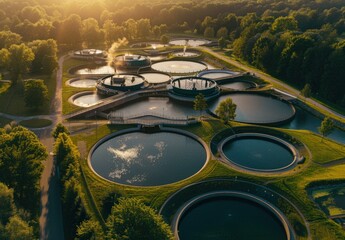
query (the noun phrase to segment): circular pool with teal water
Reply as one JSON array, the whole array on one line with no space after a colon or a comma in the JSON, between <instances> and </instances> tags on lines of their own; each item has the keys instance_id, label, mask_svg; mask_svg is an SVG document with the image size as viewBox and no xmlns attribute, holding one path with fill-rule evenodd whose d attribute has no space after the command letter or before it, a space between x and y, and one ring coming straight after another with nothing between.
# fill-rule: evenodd
<instances>
[{"instance_id":1,"label":"circular pool with teal water","mask_svg":"<svg viewBox=\"0 0 345 240\"><path fill-rule=\"evenodd\" d=\"M223 158L229 161L229 163L233 164L247 170L262 172L273 172L289 170L295 163L297 159L297 151L293 145L279 138L270 135L257 133L242 133L233 135L223 140L219 145L219 152Z\"/></svg>"}]
</instances>

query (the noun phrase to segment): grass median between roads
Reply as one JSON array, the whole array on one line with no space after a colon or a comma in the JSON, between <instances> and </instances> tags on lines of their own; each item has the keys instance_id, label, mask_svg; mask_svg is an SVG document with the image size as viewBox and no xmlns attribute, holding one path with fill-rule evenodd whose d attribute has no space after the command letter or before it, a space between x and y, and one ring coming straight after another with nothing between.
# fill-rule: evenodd
<instances>
[{"instance_id":1,"label":"grass median between roads","mask_svg":"<svg viewBox=\"0 0 345 240\"><path fill-rule=\"evenodd\" d=\"M49 126L52 124L52 121L48 119L33 118L35 119L24 120L19 122L19 125L22 125L23 127L30 128L41 128Z\"/></svg>"}]
</instances>

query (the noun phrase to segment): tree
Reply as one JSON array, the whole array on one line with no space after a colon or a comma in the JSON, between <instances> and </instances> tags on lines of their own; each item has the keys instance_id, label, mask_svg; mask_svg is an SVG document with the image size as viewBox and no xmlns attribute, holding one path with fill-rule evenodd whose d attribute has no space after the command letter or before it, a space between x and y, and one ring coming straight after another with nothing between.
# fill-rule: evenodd
<instances>
[{"instance_id":1,"label":"tree","mask_svg":"<svg viewBox=\"0 0 345 240\"><path fill-rule=\"evenodd\" d=\"M46 16L45 10L40 6L33 6L35 7L29 6L25 6L21 11L20 15L22 19L23 20L27 19L28 20L32 23L34 23L40 20L45 14Z\"/></svg>"},{"instance_id":2,"label":"tree","mask_svg":"<svg viewBox=\"0 0 345 240\"><path fill-rule=\"evenodd\" d=\"M215 34L214 28L212 27L207 27L204 32L204 37L207 38L213 38Z\"/></svg>"},{"instance_id":3,"label":"tree","mask_svg":"<svg viewBox=\"0 0 345 240\"><path fill-rule=\"evenodd\" d=\"M302 96L306 97L304 98L309 98L311 95L311 88L310 84L307 83L301 91Z\"/></svg>"},{"instance_id":4,"label":"tree","mask_svg":"<svg viewBox=\"0 0 345 240\"><path fill-rule=\"evenodd\" d=\"M217 31L216 36L217 38L221 38L222 37L226 39L228 36L228 29L226 27L222 27Z\"/></svg>"},{"instance_id":5,"label":"tree","mask_svg":"<svg viewBox=\"0 0 345 240\"><path fill-rule=\"evenodd\" d=\"M111 45L111 44L119 39L123 38L123 37L125 34L125 28L114 23L110 20L108 20L103 24L104 38L107 44Z\"/></svg>"},{"instance_id":6,"label":"tree","mask_svg":"<svg viewBox=\"0 0 345 240\"><path fill-rule=\"evenodd\" d=\"M324 71L322 77L320 87L320 95L335 103L340 103L344 97L345 81L344 82L345 76L345 39L337 44L332 52L328 58L324 67Z\"/></svg>"},{"instance_id":7,"label":"tree","mask_svg":"<svg viewBox=\"0 0 345 240\"><path fill-rule=\"evenodd\" d=\"M318 129L318 132L324 137L330 134L334 129L334 124L330 117L325 117L323 121L322 120L321 125Z\"/></svg>"},{"instance_id":8,"label":"tree","mask_svg":"<svg viewBox=\"0 0 345 240\"><path fill-rule=\"evenodd\" d=\"M152 27L152 32L154 36L154 37L158 39L161 35L161 30L159 26L156 25Z\"/></svg>"},{"instance_id":9,"label":"tree","mask_svg":"<svg viewBox=\"0 0 345 240\"><path fill-rule=\"evenodd\" d=\"M48 97L48 89L43 80L27 80L26 82L25 80L24 91L24 98L26 106L33 109L37 109L41 107L48 102L49 98Z\"/></svg>"},{"instance_id":10,"label":"tree","mask_svg":"<svg viewBox=\"0 0 345 240\"><path fill-rule=\"evenodd\" d=\"M229 121L234 119L236 116L235 112L237 107L235 103L234 104L231 98L227 98L221 102L220 103L215 111L218 116L224 123L228 123Z\"/></svg>"},{"instance_id":11,"label":"tree","mask_svg":"<svg viewBox=\"0 0 345 240\"><path fill-rule=\"evenodd\" d=\"M201 93L199 93L195 98L194 102L194 106L193 107L195 111L200 111L200 115L203 113L201 112L207 109L207 102L203 94Z\"/></svg>"},{"instance_id":12,"label":"tree","mask_svg":"<svg viewBox=\"0 0 345 240\"><path fill-rule=\"evenodd\" d=\"M70 132L68 130L62 123L58 123L55 128L52 132L52 136L53 136L55 140L57 139L60 133L67 133L65 134L70 135Z\"/></svg>"},{"instance_id":13,"label":"tree","mask_svg":"<svg viewBox=\"0 0 345 240\"><path fill-rule=\"evenodd\" d=\"M60 172L63 177L66 173L68 169L70 164L74 164L78 159L80 156L78 149L73 142L69 135L65 132L58 134L57 138L55 139L54 148L54 153L56 154L56 158L58 165L60 168Z\"/></svg>"},{"instance_id":14,"label":"tree","mask_svg":"<svg viewBox=\"0 0 345 240\"><path fill-rule=\"evenodd\" d=\"M28 223L21 219L19 216L15 215L9 219L9 221L5 227L6 234L8 239L11 240L25 240L34 239L33 228L28 225Z\"/></svg>"},{"instance_id":15,"label":"tree","mask_svg":"<svg viewBox=\"0 0 345 240\"><path fill-rule=\"evenodd\" d=\"M14 203L13 193L13 189L8 188L6 185L0 182L0 224L6 225L6 224L11 216L12 216L15 208Z\"/></svg>"},{"instance_id":16,"label":"tree","mask_svg":"<svg viewBox=\"0 0 345 240\"><path fill-rule=\"evenodd\" d=\"M151 27L150 19L141 19L137 21L137 34L139 38L141 38L146 39L149 35L150 37Z\"/></svg>"},{"instance_id":17,"label":"tree","mask_svg":"<svg viewBox=\"0 0 345 240\"><path fill-rule=\"evenodd\" d=\"M62 206L64 221L64 226L66 237L66 239L75 239L77 232L77 228L82 222L86 220L87 216L83 199L83 195L80 183L80 167L79 162L80 154L73 142L66 132L59 132L63 130L66 130L62 124L59 124L51 134L58 134L54 144L54 150L61 177L62 191ZM81 229L79 235L80 239L91 239L93 238L86 238L93 235L97 230L96 225L94 229L86 229L86 227L91 225L85 223ZM100 237L95 239L101 239Z\"/></svg>"},{"instance_id":18,"label":"tree","mask_svg":"<svg viewBox=\"0 0 345 240\"><path fill-rule=\"evenodd\" d=\"M127 39L132 40L136 38L137 36L138 31L137 26L137 22L133 19L131 18L127 20L124 24L127 34L127 36L126 34Z\"/></svg>"},{"instance_id":19,"label":"tree","mask_svg":"<svg viewBox=\"0 0 345 240\"><path fill-rule=\"evenodd\" d=\"M170 40L170 38L166 35L162 35L160 39L161 43L166 44L168 44Z\"/></svg>"},{"instance_id":20,"label":"tree","mask_svg":"<svg viewBox=\"0 0 345 240\"><path fill-rule=\"evenodd\" d=\"M107 234L108 239L115 239L122 240L126 239L131 240L137 239L146 240L164 240L173 239L173 235L169 227L163 220L161 216L156 213L153 209L147 206L139 200L135 198L120 198L119 203L113 206L111 213L107 220L108 233Z\"/></svg>"},{"instance_id":21,"label":"tree","mask_svg":"<svg viewBox=\"0 0 345 240\"><path fill-rule=\"evenodd\" d=\"M0 132L0 181L4 183L9 187L14 189L14 198L16 205L29 211L32 216L37 216L39 211L40 181L43 168L43 162L48 156L46 149L42 144L34 133L22 127L18 126L13 128L9 133L4 132Z\"/></svg>"},{"instance_id":22,"label":"tree","mask_svg":"<svg viewBox=\"0 0 345 240\"><path fill-rule=\"evenodd\" d=\"M72 14L66 19L57 26L59 34L57 36L58 42L61 43L65 44L69 44L74 47L79 47L81 42L82 36L81 38L82 23L81 18L80 16L76 14Z\"/></svg>"},{"instance_id":23,"label":"tree","mask_svg":"<svg viewBox=\"0 0 345 240\"><path fill-rule=\"evenodd\" d=\"M69 179L63 183L62 203L63 207L62 207L64 219L64 225L66 230L66 239L74 239L77 233L77 226L81 224L86 218L86 212L82 198L81 199L82 193L79 178L78 176L74 176Z\"/></svg>"},{"instance_id":24,"label":"tree","mask_svg":"<svg viewBox=\"0 0 345 240\"><path fill-rule=\"evenodd\" d=\"M210 16L206 16L202 22L201 25L205 30L207 27L213 27L215 24L215 20L211 17Z\"/></svg>"},{"instance_id":25,"label":"tree","mask_svg":"<svg viewBox=\"0 0 345 240\"><path fill-rule=\"evenodd\" d=\"M279 57L280 52L276 50L275 45L276 41L275 37L269 34L262 34L255 43L255 44L252 50L252 64L261 69L267 71L275 71L277 66L277 60Z\"/></svg>"},{"instance_id":26,"label":"tree","mask_svg":"<svg viewBox=\"0 0 345 240\"><path fill-rule=\"evenodd\" d=\"M10 55L9 62L9 66L10 70L12 73L13 78L12 80L13 84L16 84L19 77L24 74L28 73L30 67L32 62L33 61L35 56L33 52L29 47L24 44L20 44L20 45L13 44L9 49Z\"/></svg>"},{"instance_id":27,"label":"tree","mask_svg":"<svg viewBox=\"0 0 345 240\"><path fill-rule=\"evenodd\" d=\"M83 19L82 24L81 35L83 40L84 40L88 47L92 46L96 46L97 43L101 42L101 41L103 37L101 30L100 31L99 25L97 20L93 18L88 18L84 20Z\"/></svg>"},{"instance_id":28,"label":"tree","mask_svg":"<svg viewBox=\"0 0 345 240\"><path fill-rule=\"evenodd\" d=\"M4 48L8 48L13 44L20 44L21 42L22 37L19 34L11 32L12 31L0 31L0 49Z\"/></svg>"},{"instance_id":29,"label":"tree","mask_svg":"<svg viewBox=\"0 0 345 240\"><path fill-rule=\"evenodd\" d=\"M77 230L77 239L80 240L104 240L104 234L102 229L100 225L97 221L90 219L82 222L79 226Z\"/></svg>"},{"instance_id":30,"label":"tree","mask_svg":"<svg viewBox=\"0 0 345 240\"><path fill-rule=\"evenodd\" d=\"M271 27L272 31L272 32L277 33L277 32L292 31L297 30L298 26L298 24L296 20L292 17L279 17L277 18L276 18Z\"/></svg>"},{"instance_id":31,"label":"tree","mask_svg":"<svg viewBox=\"0 0 345 240\"><path fill-rule=\"evenodd\" d=\"M220 49L223 49L227 46L227 42L225 38L224 37L220 37L222 38L219 38L218 43Z\"/></svg>"},{"instance_id":32,"label":"tree","mask_svg":"<svg viewBox=\"0 0 345 240\"><path fill-rule=\"evenodd\" d=\"M9 51L5 48L1 49L0 50L0 69L7 69L9 65L9 61L10 55Z\"/></svg>"},{"instance_id":33,"label":"tree","mask_svg":"<svg viewBox=\"0 0 345 240\"><path fill-rule=\"evenodd\" d=\"M58 51L56 41L52 39L47 39L49 40L36 40L28 44L31 48L35 55L35 57L32 63L31 70L32 73L39 73L50 74L55 70L58 65L57 52Z\"/></svg>"}]
</instances>

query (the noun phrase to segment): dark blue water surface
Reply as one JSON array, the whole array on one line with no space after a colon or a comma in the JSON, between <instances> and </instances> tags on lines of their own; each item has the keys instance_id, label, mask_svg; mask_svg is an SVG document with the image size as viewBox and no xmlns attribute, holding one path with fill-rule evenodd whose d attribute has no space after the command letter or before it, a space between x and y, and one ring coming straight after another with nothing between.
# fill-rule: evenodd
<instances>
[{"instance_id":1,"label":"dark blue water surface","mask_svg":"<svg viewBox=\"0 0 345 240\"><path fill-rule=\"evenodd\" d=\"M225 99L230 97L237 106L236 111L236 115L235 120L240 122L251 123L261 123L266 124L279 122L284 121L292 117L294 113L293 108L287 103L279 100L268 95L264 95L245 93L236 93L234 94L222 95L216 100L209 104L209 109L214 113L220 103Z\"/></svg>"},{"instance_id":2,"label":"dark blue water surface","mask_svg":"<svg viewBox=\"0 0 345 240\"><path fill-rule=\"evenodd\" d=\"M224 144L222 149L225 155L230 161L242 166L254 169L263 170L277 170L283 168L287 166L293 162L293 157L292 152L285 147L280 144L276 142L260 138L253 137L247 138L234 139Z\"/></svg>"},{"instance_id":3,"label":"dark blue water surface","mask_svg":"<svg viewBox=\"0 0 345 240\"><path fill-rule=\"evenodd\" d=\"M322 120L307 111L302 109L298 107L296 107L296 113L294 119L290 122L282 126L282 127L292 129L300 129L309 130L313 132L318 133L318 127L320 127ZM345 131L343 131L337 128L335 128L331 134L327 136L329 138L339 142L345 144Z\"/></svg>"},{"instance_id":4,"label":"dark blue water surface","mask_svg":"<svg viewBox=\"0 0 345 240\"><path fill-rule=\"evenodd\" d=\"M128 117L138 115L155 115L162 116L170 118L180 118L188 116L198 116L201 112L193 110L193 104L187 104L175 101L173 101L166 97L150 97L148 98L142 99L128 103L124 107L124 105L118 108L114 111L114 114L119 116Z\"/></svg>"},{"instance_id":5,"label":"dark blue water surface","mask_svg":"<svg viewBox=\"0 0 345 240\"><path fill-rule=\"evenodd\" d=\"M182 180L196 173L202 168L206 161L206 152L203 146L199 142L188 136L170 132L161 132L149 134L140 132L132 132L109 139L96 148L91 157L91 165L95 172L107 179L117 183L140 186L151 186L167 184Z\"/></svg>"},{"instance_id":6,"label":"dark blue water surface","mask_svg":"<svg viewBox=\"0 0 345 240\"><path fill-rule=\"evenodd\" d=\"M277 217L269 210L257 203L242 198L232 197L216 197L209 199L207 199L197 204L186 212L183 216L178 227L180 240L223 240L227 239L242 240L283 240L287 239L284 227Z\"/></svg>"}]
</instances>

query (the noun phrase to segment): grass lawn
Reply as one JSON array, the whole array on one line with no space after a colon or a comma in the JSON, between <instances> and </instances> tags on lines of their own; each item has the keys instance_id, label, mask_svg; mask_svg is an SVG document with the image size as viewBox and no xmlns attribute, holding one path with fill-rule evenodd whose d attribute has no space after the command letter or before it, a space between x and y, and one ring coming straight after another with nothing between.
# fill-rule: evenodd
<instances>
[{"instance_id":1,"label":"grass lawn","mask_svg":"<svg viewBox=\"0 0 345 240\"><path fill-rule=\"evenodd\" d=\"M50 110L50 101L43 105L40 109L34 111L30 109L25 106L24 97L24 89L23 84L19 83L15 86L8 87L3 87L3 83L0 87L0 112L1 112L13 115L23 116L40 115L49 114ZM55 73L50 76L44 75L31 75L27 78L34 79L43 79L45 84L47 85L49 98L51 100L55 94L55 90L56 84Z\"/></svg>"},{"instance_id":2,"label":"grass lawn","mask_svg":"<svg viewBox=\"0 0 345 240\"><path fill-rule=\"evenodd\" d=\"M52 123L52 121L48 119L44 119L34 118L36 119L24 120L19 122L19 125L22 125L23 127L30 128L40 128L50 126Z\"/></svg>"},{"instance_id":3,"label":"grass lawn","mask_svg":"<svg viewBox=\"0 0 345 240\"><path fill-rule=\"evenodd\" d=\"M0 82L0 94L5 93L10 88L11 84L6 82Z\"/></svg>"},{"instance_id":4,"label":"grass lawn","mask_svg":"<svg viewBox=\"0 0 345 240\"><path fill-rule=\"evenodd\" d=\"M88 166L86 159L81 160L81 165L83 170L87 185L91 193L88 200L92 198L95 202L96 209L101 213L103 219L105 220L112 204L111 200L113 196L139 197L152 207L158 209L170 195L183 187L195 182L205 179L220 177L232 177L236 176L250 181L259 183L266 182L267 186L277 191L285 196L297 205L307 219L311 224L312 238L329 239L342 239L345 235L340 226L329 220L325 214L317 208L308 196L306 189L311 182L334 179L345 179L345 165L340 165L327 168L312 162L322 163L332 161L340 158L345 157L345 153L341 145L329 140L325 139L321 143L321 138L317 135L307 131L279 129L293 136L307 145L312 154L312 161L309 159L301 166L295 168L297 169L284 174L263 176L258 176L237 171L222 163L214 159L210 160L205 168L197 175L182 181L168 185L153 187L137 187L115 184L101 179L94 174ZM182 129L187 130L199 136L207 143L209 143L214 134L228 127L217 120L211 120L209 121L204 121L200 124L187 127L179 127ZM97 128L97 138L95 129L84 134L80 134L72 137L75 143L84 142L88 151L97 140L108 134L128 127L129 126L109 126L108 125ZM318 227L324 223L327 227L328 231L320 231ZM290 220L294 221L295 216L287 214ZM305 239L303 236L298 239ZM233 125L242 125L234 123Z\"/></svg>"}]
</instances>

